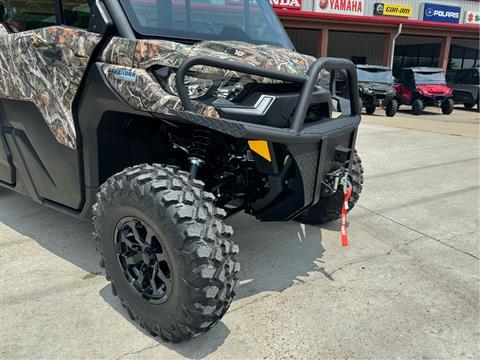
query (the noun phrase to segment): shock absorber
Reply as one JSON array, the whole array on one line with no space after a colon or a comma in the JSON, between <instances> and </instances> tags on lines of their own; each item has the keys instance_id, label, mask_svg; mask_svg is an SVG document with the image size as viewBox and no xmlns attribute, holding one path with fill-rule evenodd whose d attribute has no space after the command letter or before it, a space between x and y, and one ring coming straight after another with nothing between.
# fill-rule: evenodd
<instances>
[{"instance_id":1,"label":"shock absorber","mask_svg":"<svg viewBox=\"0 0 480 360\"><path fill-rule=\"evenodd\" d=\"M214 147L211 131L207 129L202 128L198 128L193 131L192 140L192 145L190 151L190 155L189 159L190 163L190 178L194 180L197 176L199 168L204 164L208 157L211 151Z\"/></svg>"}]
</instances>

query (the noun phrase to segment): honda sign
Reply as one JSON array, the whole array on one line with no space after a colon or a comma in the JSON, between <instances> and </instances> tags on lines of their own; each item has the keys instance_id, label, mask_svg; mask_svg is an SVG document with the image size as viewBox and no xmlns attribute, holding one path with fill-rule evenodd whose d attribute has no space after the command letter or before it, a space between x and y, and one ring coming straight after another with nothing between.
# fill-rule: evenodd
<instances>
[{"instance_id":1,"label":"honda sign","mask_svg":"<svg viewBox=\"0 0 480 360\"><path fill-rule=\"evenodd\" d=\"M270 4L275 8L285 9L294 10L301 10L302 6L302 0L270 0Z\"/></svg>"}]
</instances>

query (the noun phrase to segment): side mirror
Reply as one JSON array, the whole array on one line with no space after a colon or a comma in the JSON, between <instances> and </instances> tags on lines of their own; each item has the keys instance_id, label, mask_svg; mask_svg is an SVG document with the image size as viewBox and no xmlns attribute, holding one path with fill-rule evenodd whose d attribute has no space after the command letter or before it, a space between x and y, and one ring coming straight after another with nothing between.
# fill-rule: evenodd
<instances>
[{"instance_id":1,"label":"side mirror","mask_svg":"<svg viewBox=\"0 0 480 360\"><path fill-rule=\"evenodd\" d=\"M96 0L91 6L91 12L89 24L89 30L93 32L101 34L105 34L109 32L113 27L113 22L105 6L102 1Z\"/></svg>"}]
</instances>

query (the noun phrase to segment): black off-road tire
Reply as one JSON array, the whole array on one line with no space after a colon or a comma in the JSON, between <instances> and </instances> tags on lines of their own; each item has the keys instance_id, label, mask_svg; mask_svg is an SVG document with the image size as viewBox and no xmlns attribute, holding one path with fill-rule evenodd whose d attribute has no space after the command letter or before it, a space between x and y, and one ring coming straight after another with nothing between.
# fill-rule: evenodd
<instances>
[{"instance_id":1,"label":"black off-road tire","mask_svg":"<svg viewBox=\"0 0 480 360\"><path fill-rule=\"evenodd\" d=\"M190 180L187 173L158 165L139 165L125 170L111 177L101 188L97 196L97 202L93 208L93 221L101 259L101 265L105 267L106 277L111 283L113 294L118 296L132 319L154 336L160 336L164 341L179 342L187 340L205 332L218 322L227 310L234 296L240 264L233 259L239 248L231 240L233 229L222 222L226 214L223 210L215 208L213 195L203 190L203 182ZM116 253L115 236L117 225L121 220L133 216L148 224L158 236L162 238L164 248L170 260L172 288L168 297L162 304L153 304L145 299L129 282Z\"/></svg>"},{"instance_id":2,"label":"black off-road tire","mask_svg":"<svg viewBox=\"0 0 480 360\"><path fill-rule=\"evenodd\" d=\"M344 197L343 189L339 188L337 192L328 198L323 198L316 204L309 208L298 217L297 220L305 224L318 225L334 221L340 218ZM349 179L352 186L352 193L349 202L349 211L351 211L357 202L362 191L364 179L363 174L364 172L361 160L356 150L353 159L352 169L349 175Z\"/></svg>"},{"instance_id":3,"label":"black off-road tire","mask_svg":"<svg viewBox=\"0 0 480 360\"><path fill-rule=\"evenodd\" d=\"M471 109L476 105L473 101L472 103L464 103L464 108L467 109Z\"/></svg>"},{"instance_id":4,"label":"black off-road tire","mask_svg":"<svg viewBox=\"0 0 480 360\"><path fill-rule=\"evenodd\" d=\"M415 115L420 115L422 112L424 108L424 105L422 100L420 99L414 99L412 102L412 113Z\"/></svg>"},{"instance_id":5,"label":"black off-road tire","mask_svg":"<svg viewBox=\"0 0 480 360\"><path fill-rule=\"evenodd\" d=\"M375 113L376 107L374 104L370 104L372 105L367 105L365 108L365 110L366 114L371 115Z\"/></svg>"},{"instance_id":6,"label":"black off-road tire","mask_svg":"<svg viewBox=\"0 0 480 360\"><path fill-rule=\"evenodd\" d=\"M394 99L387 102L385 109L385 112L387 117L394 117L398 110L398 104L397 100Z\"/></svg>"},{"instance_id":7,"label":"black off-road tire","mask_svg":"<svg viewBox=\"0 0 480 360\"><path fill-rule=\"evenodd\" d=\"M441 109L443 114L448 115L452 113L454 109L454 102L451 98L444 100L441 105Z\"/></svg>"}]
</instances>

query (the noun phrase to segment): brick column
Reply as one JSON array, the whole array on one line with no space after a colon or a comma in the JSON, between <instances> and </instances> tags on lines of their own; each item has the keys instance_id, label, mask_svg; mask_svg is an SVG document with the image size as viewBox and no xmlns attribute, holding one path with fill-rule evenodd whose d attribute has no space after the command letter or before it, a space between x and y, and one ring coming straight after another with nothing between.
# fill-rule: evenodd
<instances>
[{"instance_id":1,"label":"brick column","mask_svg":"<svg viewBox=\"0 0 480 360\"><path fill-rule=\"evenodd\" d=\"M328 44L329 32L328 28L323 28L319 31L321 32L319 39L319 42L316 56L317 58L324 57L328 56Z\"/></svg>"},{"instance_id":2,"label":"brick column","mask_svg":"<svg viewBox=\"0 0 480 360\"><path fill-rule=\"evenodd\" d=\"M394 52L394 47L393 43L394 35L393 33L387 33L385 39L384 53L383 60L383 65L386 66L390 66L391 58Z\"/></svg>"},{"instance_id":3,"label":"brick column","mask_svg":"<svg viewBox=\"0 0 480 360\"><path fill-rule=\"evenodd\" d=\"M451 35L447 35L449 36L442 37L442 41L440 50L439 61L439 67L444 68L442 69L446 70L448 65L449 55L451 45L451 41L452 39Z\"/></svg>"}]
</instances>

